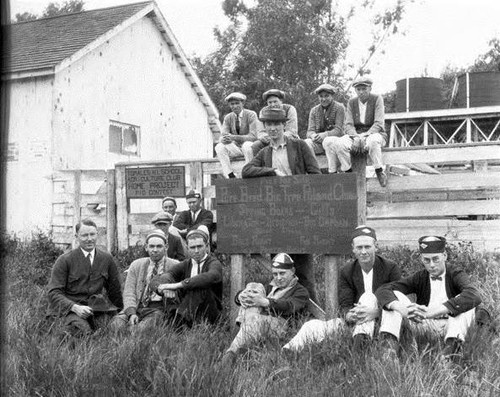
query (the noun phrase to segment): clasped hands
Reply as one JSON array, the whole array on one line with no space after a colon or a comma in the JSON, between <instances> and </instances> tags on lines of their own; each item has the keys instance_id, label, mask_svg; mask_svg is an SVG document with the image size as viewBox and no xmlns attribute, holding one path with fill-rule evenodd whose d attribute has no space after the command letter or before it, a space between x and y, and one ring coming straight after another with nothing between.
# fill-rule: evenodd
<instances>
[{"instance_id":1,"label":"clasped hands","mask_svg":"<svg viewBox=\"0 0 500 397\"><path fill-rule=\"evenodd\" d=\"M374 320L376 318L379 316L379 309L375 307L376 308L366 306L361 304L355 304L354 308L349 310L346 316L346 321L350 323L355 323L359 324Z\"/></svg>"},{"instance_id":2,"label":"clasped hands","mask_svg":"<svg viewBox=\"0 0 500 397\"><path fill-rule=\"evenodd\" d=\"M157 289L159 293L168 299L169 298L175 298L176 294L175 295L175 291L177 288L176 283L163 283L165 284L160 284Z\"/></svg>"},{"instance_id":3,"label":"clasped hands","mask_svg":"<svg viewBox=\"0 0 500 397\"><path fill-rule=\"evenodd\" d=\"M269 307L269 301L266 297L261 294L250 291L244 291L239 294L238 299L243 307Z\"/></svg>"},{"instance_id":4,"label":"clasped hands","mask_svg":"<svg viewBox=\"0 0 500 397\"><path fill-rule=\"evenodd\" d=\"M352 143L351 152L355 154L361 154L365 152L366 138L369 134L367 133L362 133L355 136Z\"/></svg>"}]
</instances>

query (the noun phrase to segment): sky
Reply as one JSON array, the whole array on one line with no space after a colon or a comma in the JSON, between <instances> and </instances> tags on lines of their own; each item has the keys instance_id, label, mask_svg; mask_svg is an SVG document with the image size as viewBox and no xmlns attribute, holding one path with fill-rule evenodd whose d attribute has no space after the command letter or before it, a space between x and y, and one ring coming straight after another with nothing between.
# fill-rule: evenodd
<instances>
[{"instance_id":1,"label":"sky","mask_svg":"<svg viewBox=\"0 0 500 397\"><path fill-rule=\"evenodd\" d=\"M368 66L374 81L374 91L384 93L395 89L396 81L409 77L438 77L447 64L457 67L465 67L471 65L477 57L488 50L488 42L495 37L500 37L500 0L416 0L407 5L406 12L401 27L405 34L389 38L384 44L383 51L373 58ZM204 56L216 49L216 43L213 37L213 28L217 26L224 28L229 23L221 8L221 0L158 0L156 1L187 56L195 55ZM371 41L371 31L370 12L363 12L349 22L348 29L351 44L346 55L348 63L359 66ZM50 0L10 0L10 11L12 16L19 12L41 13ZM138 2L133 0L85 0L85 10ZM337 0L340 14L345 13L349 4L359 4L362 0ZM376 3L378 11L389 4L394 4L396 0L381 0ZM348 68L345 72L348 79L354 77L356 68Z\"/></svg>"}]
</instances>

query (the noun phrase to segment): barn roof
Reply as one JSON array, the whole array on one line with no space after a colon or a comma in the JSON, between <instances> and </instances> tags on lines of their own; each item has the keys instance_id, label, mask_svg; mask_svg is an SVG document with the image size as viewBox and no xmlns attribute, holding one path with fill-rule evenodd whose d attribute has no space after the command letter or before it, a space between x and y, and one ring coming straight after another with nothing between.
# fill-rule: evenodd
<instances>
[{"instance_id":1,"label":"barn roof","mask_svg":"<svg viewBox=\"0 0 500 397\"><path fill-rule=\"evenodd\" d=\"M161 12L154 1L149 1L101 9L86 11L2 26L2 32L6 45L2 54L1 71L3 80L54 74L65 68L91 51L138 20L145 17L151 18L177 60L192 88L206 108L209 115L209 121L212 131L216 132L220 131L220 124L217 110L187 58Z\"/></svg>"}]
</instances>

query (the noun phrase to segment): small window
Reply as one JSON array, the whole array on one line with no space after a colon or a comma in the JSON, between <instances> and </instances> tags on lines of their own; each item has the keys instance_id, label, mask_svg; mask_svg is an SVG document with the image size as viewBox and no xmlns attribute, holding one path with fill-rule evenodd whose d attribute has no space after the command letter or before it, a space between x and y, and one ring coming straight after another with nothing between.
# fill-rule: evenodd
<instances>
[{"instance_id":1,"label":"small window","mask_svg":"<svg viewBox=\"0 0 500 397\"><path fill-rule=\"evenodd\" d=\"M109 128L109 151L115 153L138 156L139 154L140 127L111 120Z\"/></svg>"}]
</instances>

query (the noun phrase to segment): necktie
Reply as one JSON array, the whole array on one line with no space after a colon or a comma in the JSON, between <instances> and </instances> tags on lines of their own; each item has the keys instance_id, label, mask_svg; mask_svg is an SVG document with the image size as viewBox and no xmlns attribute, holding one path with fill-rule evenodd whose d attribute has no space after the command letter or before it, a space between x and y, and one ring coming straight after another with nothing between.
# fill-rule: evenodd
<instances>
[{"instance_id":1,"label":"necktie","mask_svg":"<svg viewBox=\"0 0 500 397\"><path fill-rule=\"evenodd\" d=\"M440 276L434 276L436 277L431 276L431 279L435 281L436 280L442 280L442 277Z\"/></svg>"},{"instance_id":2,"label":"necktie","mask_svg":"<svg viewBox=\"0 0 500 397\"><path fill-rule=\"evenodd\" d=\"M240 132L240 124L239 115L237 115L236 117L235 126L236 132L239 136Z\"/></svg>"},{"instance_id":3,"label":"necktie","mask_svg":"<svg viewBox=\"0 0 500 397\"><path fill-rule=\"evenodd\" d=\"M194 224L196 220L196 214L193 212L191 212L192 220L192 224Z\"/></svg>"},{"instance_id":4,"label":"necktie","mask_svg":"<svg viewBox=\"0 0 500 397\"><path fill-rule=\"evenodd\" d=\"M86 257L88 265L89 265L89 269L92 266L91 253L88 253Z\"/></svg>"},{"instance_id":5,"label":"necktie","mask_svg":"<svg viewBox=\"0 0 500 397\"><path fill-rule=\"evenodd\" d=\"M144 296L143 302L143 306L146 307L148 304L151 298L152 291L150 287L151 281L158 273L159 266L159 262L155 262L152 271L151 276L148 281L147 287L146 288L146 292Z\"/></svg>"}]
</instances>

